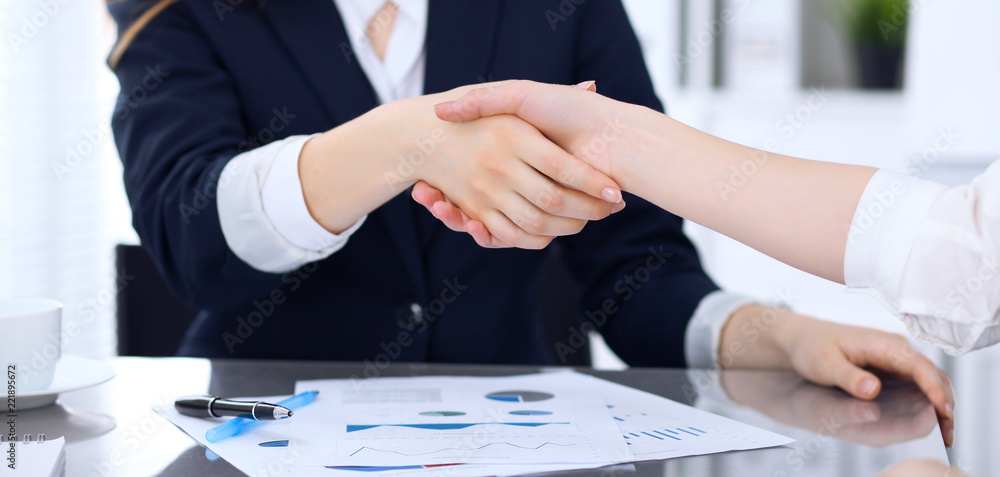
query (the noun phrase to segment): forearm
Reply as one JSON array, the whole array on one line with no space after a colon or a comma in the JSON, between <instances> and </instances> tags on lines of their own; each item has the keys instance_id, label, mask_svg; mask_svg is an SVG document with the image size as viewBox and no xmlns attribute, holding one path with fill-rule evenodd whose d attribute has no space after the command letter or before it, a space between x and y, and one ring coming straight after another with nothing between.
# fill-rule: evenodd
<instances>
[{"instance_id":1,"label":"forearm","mask_svg":"<svg viewBox=\"0 0 1000 477\"><path fill-rule=\"evenodd\" d=\"M299 161L299 173L307 206L314 219L331 233L341 233L367 214L373 211L409 187L419 179L415 164L405 162L411 151L406 151L398 137L393 137L386 123L391 105L381 107L309 140L302 149Z\"/></svg>"},{"instance_id":2,"label":"forearm","mask_svg":"<svg viewBox=\"0 0 1000 477\"><path fill-rule=\"evenodd\" d=\"M876 169L798 159L751 148L713 137L651 111L635 108L632 115L634 119L628 129L629 140L617 147L612 175L624 188L674 213L731 237L788 264L831 280L843 283L843 259L849 228L859 200Z\"/></svg>"}]
</instances>

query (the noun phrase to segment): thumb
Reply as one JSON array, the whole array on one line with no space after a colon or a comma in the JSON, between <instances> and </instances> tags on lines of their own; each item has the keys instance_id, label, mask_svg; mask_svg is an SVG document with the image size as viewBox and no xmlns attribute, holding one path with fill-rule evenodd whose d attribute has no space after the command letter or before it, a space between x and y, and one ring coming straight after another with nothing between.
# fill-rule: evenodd
<instances>
[{"instance_id":1,"label":"thumb","mask_svg":"<svg viewBox=\"0 0 1000 477\"><path fill-rule=\"evenodd\" d=\"M449 101L435 105L435 114L442 120L452 122L463 122L475 120L484 117L508 114L517 115L530 82L526 81L515 81L510 83L473 89L454 101Z\"/></svg>"},{"instance_id":2,"label":"thumb","mask_svg":"<svg viewBox=\"0 0 1000 477\"><path fill-rule=\"evenodd\" d=\"M593 92L597 91L596 85L596 81L585 81L573 86L573 88Z\"/></svg>"},{"instance_id":3,"label":"thumb","mask_svg":"<svg viewBox=\"0 0 1000 477\"><path fill-rule=\"evenodd\" d=\"M841 388L853 396L861 399L870 400L878 396L882 384L879 378L872 373L861 368L852 362L842 353L836 353L832 359L832 362L827 364L828 375L827 380Z\"/></svg>"}]
</instances>

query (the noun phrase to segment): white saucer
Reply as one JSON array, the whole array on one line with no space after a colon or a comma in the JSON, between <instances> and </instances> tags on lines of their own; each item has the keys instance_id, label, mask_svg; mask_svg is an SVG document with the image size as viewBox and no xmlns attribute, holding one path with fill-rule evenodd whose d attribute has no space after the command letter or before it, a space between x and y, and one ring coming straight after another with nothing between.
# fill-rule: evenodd
<instances>
[{"instance_id":1,"label":"white saucer","mask_svg":"<svg viewBox=\"0 0 1000 477\"><path fill-rule=\"evenodd\" d=\"M95 386L111 380L115 375L114 368L108 363L94 359L64 354L56 365L53 381L48 388L41 390L17 393L17 410L23 410L34 409L54 403L60 393L74 391Z\"/></svg>"}]
</instances>

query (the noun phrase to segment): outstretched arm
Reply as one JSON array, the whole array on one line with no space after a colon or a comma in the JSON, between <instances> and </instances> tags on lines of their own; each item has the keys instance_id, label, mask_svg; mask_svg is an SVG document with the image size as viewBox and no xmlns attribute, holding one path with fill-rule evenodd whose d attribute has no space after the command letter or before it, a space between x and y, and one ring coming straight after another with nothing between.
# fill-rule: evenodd
<instances>
[{"instance_id":1,"label":"outstretched arm","mask_svg":"<svg viewBox=\"0 0 1000 477\"><path fill-rule=\"evenodd\" d=\"M848 233L857 204L875 169L797 159L732 143L695 130L648 108L620 103L579 88L521 81L474 90L457 101L437 105L437 116L449 121L467 121L486 116L514 114L534 125L560 146L615 179L623 188L673 213L723 233L784 262L814 274L843 284L844 254ZM456 222L458 211L439 203L444 198L422 184L413 195L454 228L462 227ZM483 225L473 222L464 227L475 235L487 232Z\"/></svg>"},{"instance_id":2,"label":"outstretched arm","mask_svg":"<svg viewBox=\"0 0 1000 477\"><path fill-rule=\"evenodd\" d=\"M876 169L796 159L731 143L697 131L649 109L618 103L583 89L523 82L477 89L458 100L436 106L438 116L449 121L470 121L480 117L503 114L516 115L539 128L552 141L616 180L624 189L674 213L714 229L800 269L843 283L845 251L855 211ZM871 399L880 394L881 380L872 370L915 381L935 406L946 445L953 441L953 398L947 376L899 335L821 321L787 311L749 306L734 313L722 328L717 355L720 366L728 368L792 369L815 383L839 386L858 398ZM489 236L489 230L480 223L461 218L461 211L447 202L443 194L424 184L418 184L413 196L454 229Z\"/></svg>"}]
</instances>

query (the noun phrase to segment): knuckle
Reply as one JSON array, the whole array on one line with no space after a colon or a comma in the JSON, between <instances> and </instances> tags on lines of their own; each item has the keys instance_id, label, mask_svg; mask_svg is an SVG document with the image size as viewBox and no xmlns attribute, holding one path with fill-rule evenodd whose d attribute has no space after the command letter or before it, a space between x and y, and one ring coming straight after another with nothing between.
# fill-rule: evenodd
<instances>
[{"instance_id":1,"label":"knuckle","mask_svg":"<svg viewBox=\"0 0 1000 477\"><path fill-rule=\"evenodd\" d=\"M508 127L505 122L500 122L490 129L491 141L497 144L508 145L515 142L517 134L512 128Z\"/></svg>"},{"instance_id":2,"label":"knuckle","mask_svg":"<svg viewBox=\"0 0 1000 477\"><path fill-rule=\"evenodd\" d=\"M550 189L542 192L539 198L539 205L546 211L554 214L558 214L564 211L566 207L566 201L565 192L560 188L550 188Z\"/></svg>"},{"instance_id":3,"label":"knuckle","mask_svg":"<svg viewBox=\"0 0 1000 477\"><path fill-rule=\"evenodd\" d=\"M566 174L567 167L565 165L564 157L555 153L549 153L541 157L541 161L544 166L547 175L553 178L559 178Z\"/></svg>"},{"instance_id":4,"label":"knuckle","mask_svg":"<svg viewBox=\"0 0 1000 477\"><path fill-rule=\"evenodd\" d=\"M504 243L509 245L514 246L518 245L521 241L520 236L516 231L508 227L505 227L495 233L494 232L494 236Z\"/></svg>"},{"instance_id":5,"label":"knuckle","mask_svg":"<svg viewBox=\"0 0 1000 477\"><path fill-rule=\"evenodd\" d=\"M475 155L474 158L475 162L486 172L490 174L497 174L501 172L503 168L501 164L502 162L497 154L490 152L482 152Z\"/></svg>"},{"instance_id":6,"label":"knuckle","mask_svg":"<svg viewBox=\"0 0 1000 477\"><path fill-rule=\"evenodd\" d=\"M522 216L520 220L521 228L526 232L533 235L542 235L545 231L545 224L543 219L537 210L530 210L534 207L529 207Z\"/></svg>"}]
</instances>

